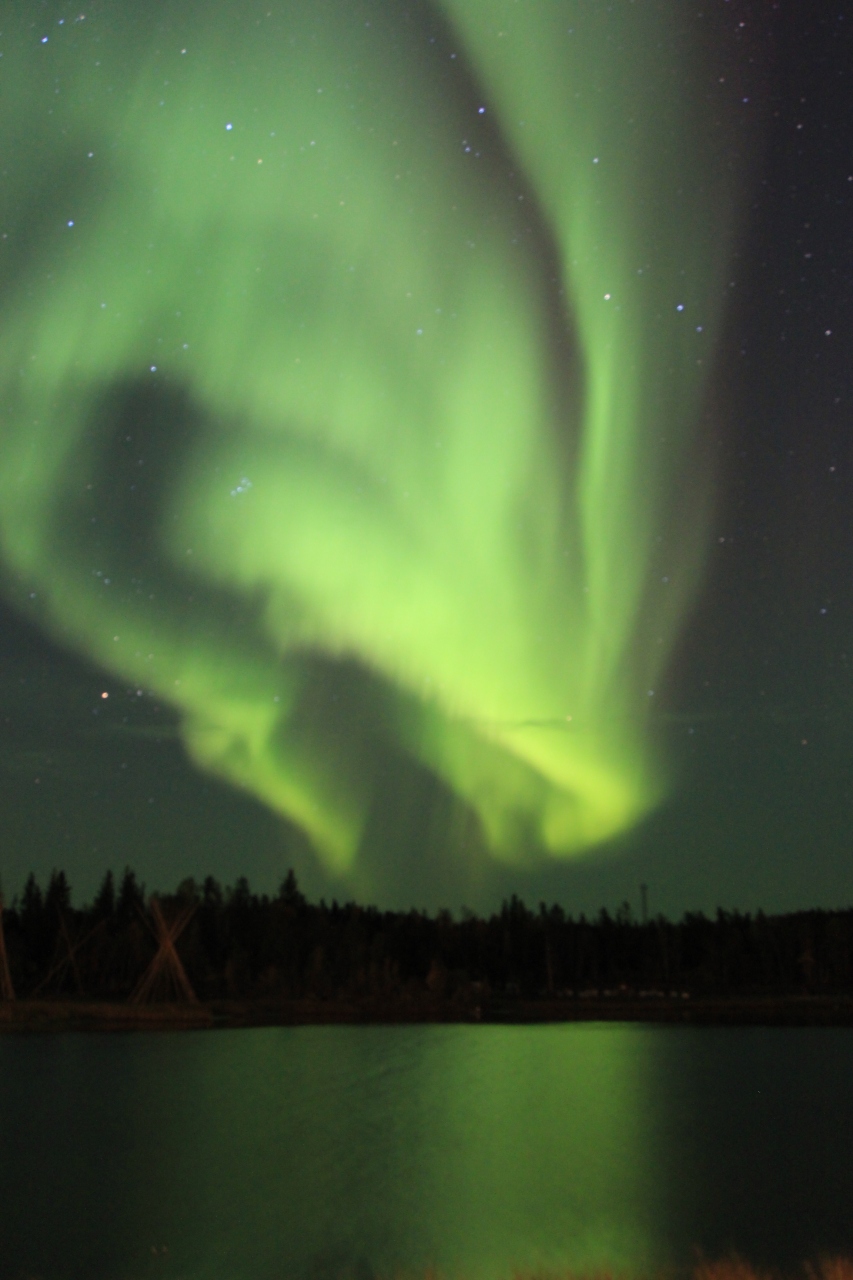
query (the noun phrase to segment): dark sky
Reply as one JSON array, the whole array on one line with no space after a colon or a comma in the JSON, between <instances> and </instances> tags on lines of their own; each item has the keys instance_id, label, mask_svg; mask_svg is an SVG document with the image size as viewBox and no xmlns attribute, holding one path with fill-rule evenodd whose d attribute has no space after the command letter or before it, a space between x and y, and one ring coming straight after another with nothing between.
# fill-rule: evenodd
<instances>
[{"instance_id":1,"label":"dark sky","mask_svg":"<svg viewBox=\"0 0 853 1280\"><path fill-rule=\"evenodd\" d=\"M638 900L638 885L647 882L652 912L724 906L769 911L853 903L853 386L853 5L742 5L764 70L756 74L756 110L767 118L763 143L750 164L747 218L731 273L730 307L715 376L708 429L718 462L718 504L705 586L671 668L657 726L673 762L676 784L666 805L614 847L578 863L512 872L450 862L427 830L441 831L449 801L425 781L405 795L391 794L371 833L373 850L356 879L355 891L388 904L488 908L512 891L532 901L558 899L574 912ZM186 759L171 710L56 647L11 611L0 612L0 782L5 827L0 866L7 897L18 890L30 869L43 877L55 866L66 869L78 901L90 897L105 869L133 865L150 887L170 888L185 876L212 873L227 882L245 873L257 889L272 890L292 864L309 895L346 896L352 890L325 878L304 840L255 801L198 772Z\"/></svg>"}]
</instances>

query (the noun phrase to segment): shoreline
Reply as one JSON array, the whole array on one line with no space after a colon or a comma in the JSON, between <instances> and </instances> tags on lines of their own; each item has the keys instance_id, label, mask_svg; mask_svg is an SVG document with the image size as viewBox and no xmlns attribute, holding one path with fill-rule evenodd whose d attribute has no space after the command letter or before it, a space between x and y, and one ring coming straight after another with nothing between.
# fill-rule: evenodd
<instances>
[{"instance_id":1,"label":"shoreline","mask_svg":"<svg viewBox=\"0 0 853 1280\"><path fill-rule=\"evenodd\" d=\"M528 1000L513 998L483 1000L480 1004L434 1000L327 1000L317 999L217 1000L195 1003L153 1003L144 1005L74 998L0 1001L0 1032L129 1032L230 1029L269 1026L329 1025L395 1025L472 1023L483 1025L523 1025L602 1021L705 1026L853 1026L853 996L830 997L801 995L788 997L696 998L569 997Z\"/></svg>"}]
</instances>

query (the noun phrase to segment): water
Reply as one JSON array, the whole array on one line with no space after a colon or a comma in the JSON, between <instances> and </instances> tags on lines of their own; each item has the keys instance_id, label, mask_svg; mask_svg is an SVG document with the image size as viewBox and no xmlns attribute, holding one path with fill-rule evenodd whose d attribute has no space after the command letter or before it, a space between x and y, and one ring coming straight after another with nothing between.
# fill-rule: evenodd
<instances>
[{"instance_id":1,"label":"water","mask_svg":"<svg viewBox=\"0 0 853 1280\"><path fill-rule=\"evenodd\" d=\"M507 1277L514 1267L591 1267L609 1263L632 1271L690 1260L695 1245L712 1255L734 1247L753 1261L791 1265L823 1251L853 1250L853 1030L691 1029L609 1025L565 1025L528 1028L479 1026L282 1028L213 1033L0 1037L0 1277L284 1277L355 1280L436 1268L448 1276Z\"/></svg>"}]
</instances>

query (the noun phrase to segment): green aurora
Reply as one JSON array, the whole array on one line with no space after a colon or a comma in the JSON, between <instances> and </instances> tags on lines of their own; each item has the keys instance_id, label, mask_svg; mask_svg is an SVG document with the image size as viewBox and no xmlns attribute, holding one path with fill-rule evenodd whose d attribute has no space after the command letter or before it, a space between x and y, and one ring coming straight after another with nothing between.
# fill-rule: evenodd
<instances>
[{"instance_id":1,"label":"green aurora","mask_svg":"<svg viewBox=\"0 0 853 1280\"><path fill-rule=\"evenodd\" d=\"M450 0L441 8L353 0L102 3L2 4L3 151L0 346L0 525L7 597L59 641L178 709L190 757L302 826L330 870L352 868L372 806L382 801L382 759L404 759L436 776L477 819L491 854L506 861L579 854L631 827L665 795L666 777L648 729L653 696L701 575L710 493L695 441L725 286L732 181L721 160L691 19L680 0L606 3L577 0Z\"/></svg>"}]
</instances>

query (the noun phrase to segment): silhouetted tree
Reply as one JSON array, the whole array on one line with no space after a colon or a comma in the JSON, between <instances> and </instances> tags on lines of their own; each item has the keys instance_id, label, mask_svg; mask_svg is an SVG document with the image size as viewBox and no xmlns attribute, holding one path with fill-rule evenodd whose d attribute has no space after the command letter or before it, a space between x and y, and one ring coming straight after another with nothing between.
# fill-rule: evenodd
<instances>
[{"instance_id":1,"label":"silhouetted tree","mask_svg":"<svg viewBox=\"0 0 853 1280\"><path fill-rule=\"evenodd\" d=\"M67 915L71 902L71 890L64 872L53 869L44 899L44 910L53 923L58 910Z\"/></svg>"},{"instance_id":2,"label":"silhouetted tree","mask_svg":"<svg viewBox=\"0 0 853 1280\"><path fill-rule=\"evenodd\" d=\"M31 872L26 881L21 900L20 913L21 922L25 929L40 925L43 911L43 902L42 893L34 874Z\"/></svg>"},{"instance_id":3,"label":"silhouetted tree","mask_svg":"<svg viewBox=\"0 0 853 1280\"><path fill-rule=\"evenodd\" d=\"M298 888L297 880L292 867L280 885L278 898L286 907L299 908L306 904L306 900Z\"/></svg>"},{"instance_id":4,"label":"silhouetted tree","mask_svg":"<svg viewBox=\"0 0 853 1280\"><path fill-rule=\"evenodd\" d=\"M535 914L515 894L485 919L465 909L457 921L447 909L429 917L424 911L386 912L352 903L309 904L290 871L274 897L254 894L245 876L224 890L214 878L183 880L173 895L158 895L168 916L195 903L195 910L180 939L180 956L195 991L204 998L270 996L410 1001L479 1003L487 997L556 997L574 994L689 991L698 996L790 994L800 991L853 995L853 910L800 912L780 917L720 910L711 920L700 912L687 913L680 921L637 921L624 904L613 917L604 908L593 921L541 902ZM127 996L152 960L154 944L144 921L144 889L127 867L117 893L108 871L90 907L74 911L65 872L54 870L44 895L33 874L5 917L10 973L21 994L72 987L106 999Z\"/></svg>"},{"instance_id":5,"label":"silhouetted tree","mask_svg":"<svg viewBox=\"0 0 853 1280\"><path fill-rule=\"evenodd\" d=\"M114 881L112 870L107 870L93 903L92 914L95 919L112 919L116 908L116 899Z\"/></svg>"},{"instance_id":6,"label":"silhouetted tree","mask_svg":"<svg viewBox=\"0 0 853 1280\"><path fill-rule=\"evenodd\" d=\"M122 924L126 924L137 918L144 907L144 885L138 885L134 871L126 866L121 882L116 909L116 914Z\"/></svg>"}]
</instances>

